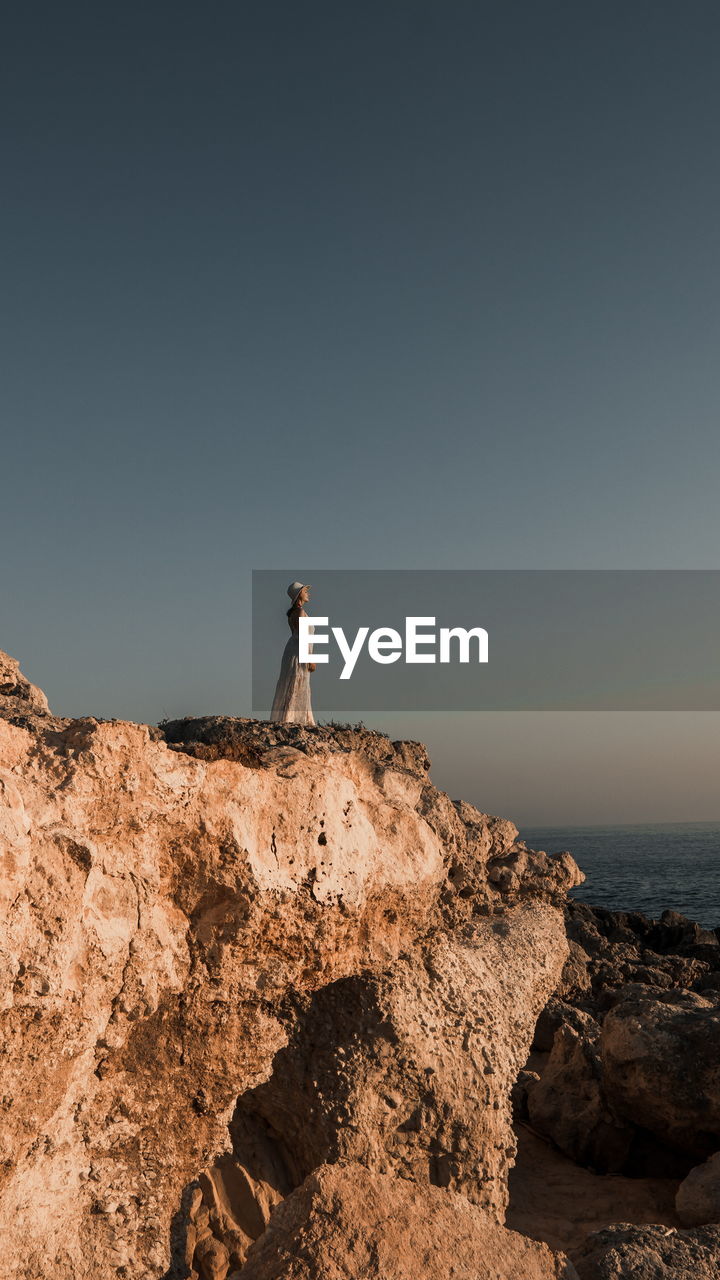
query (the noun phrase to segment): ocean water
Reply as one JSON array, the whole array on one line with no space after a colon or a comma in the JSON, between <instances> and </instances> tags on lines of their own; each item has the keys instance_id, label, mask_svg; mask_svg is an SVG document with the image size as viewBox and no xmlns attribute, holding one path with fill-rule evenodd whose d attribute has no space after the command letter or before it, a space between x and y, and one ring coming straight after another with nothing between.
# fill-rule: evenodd
<instances>
[{"instance_id":1,"label":"ocean water","mask_svg":"<svg viewBox=\"0 0 720 1280\"><path fill-rule=\"evenodd\" d=\"M521 828L520 835L530 847L552 854L568 849L586 875L586 882L573 892L573 896L592 905L617 910L636 910L656 919L667 908L678 911L708 928L720 927L720 822L713 823L651 824L624 826L551 827Z\"/></svg>"}]
</instances>

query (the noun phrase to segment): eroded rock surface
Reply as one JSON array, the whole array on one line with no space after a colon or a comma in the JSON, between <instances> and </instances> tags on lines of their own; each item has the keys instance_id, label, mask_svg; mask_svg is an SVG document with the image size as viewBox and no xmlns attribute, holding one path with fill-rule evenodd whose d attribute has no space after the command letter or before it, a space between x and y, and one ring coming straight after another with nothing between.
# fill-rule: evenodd
<instances>
[{"instance_id":1,"label":"eroded rock surface","mask_svg":"<svg viewBox=\"0 0 720 1280\"><path fill-rule=\"evenodd\" d=\"M579 1164L607 1173L617 1173L625 1167L634 1132L632 1123L624 1121L611 1106L607 1099L603 1072L601 1027L588 1013L570 1009L567 1016L555 1029L550 1053L541 1075L526 1086L528 1119L537 1131L551 1137L559 1149Z\"/></svg>"},{"instance_id":2,"label":"eroded rock surface","mask_svg":"<svg viewBox=\"0 0 720 1280\"><path fill-rule=\"evenodd\" d=\"M504 1207L506 1173L513 1151L507 1100L539 1010L558 980L567 953L559 904L579 875L570 858L555 862L524 848L513 825L453 802L430 784L425 749L361 730L308 729L221 718L154 728L120 722L59 720L5 655L0 697L0 893L5 922L0 954L3 1274L10 1280L148 1280L165 1275L225 1280L319 1161L350 1158L398 1191L431 1206L439 1230L445 1230L452 1187L463 1187L463 1221L479 1223L497 1275L514 1274L515 1257L543 1261L537 1276L561 1274L549 1251L515 1241L494 1222ZM342 993L351 991L361 1026L342 1014ZM467 1236L468 1259L484 1251Z\"/></svg>"},{"instance_id":3,"label":"eroded rock surface","mask_svg":"<svg viewBox=\"0 0 720 1280\"><path fill-rule=\"evenodd\" d=\"M290 1044L277 1054L270 1079L241 1098L231 1128L240 1160L246 1135L262 1123L298 1180L320 1164L345 1158L424 1184L458 1189L501 1221L507 1204L507 1176L516 1150L509 1097L513 1083L530 1046L536 1014L555 983L564 945L560 914L549 915L544 905L528 903L510 908L503 916L478 920L459 937L439 935L377 977L353 977L321 989L298 1019Z\"/></svg>"},{"instance_id":4,"label":"eroded rock surface","mask_svg":"<svg viewBox=\"0 0 720 1280\"><path fill-rule=\"evenodd\" d=\"M414 1280L424 1276L444 1280L577 1280L576 1271L564 1256L503 1227L459 1194L368 1171L362 1166L350 1164L320 1167L274 1212L268 1229L250 1251L241 1280L348 1280Z\"/></svg>"},{"instance_id":5,"label":"eroded rock surface","mask_svg":"<svg viewBox=\"0 0 720 1280\"><path fill-rule=\"evenodd\" d=\"M516 1091L517 1112L576 1161L599 1172L683 1178L693 1166L720 1149L720 951L717 934L669 910L656 922L636 913L615 913L568 901L565 908L570 950L559 987L537 1022L534 1049L548 1056L533 1077L523 1078Z\"/></svg>"},{"instance_id":6,"label":"eroded rock surface","mask_svg":"<svg viewBox=\"0 0 720 1280\"><path fill-rule=\"evenodd\" d=\"M705 1162L693 1168L677 1189L675 1204L678 1217L684 1227L720 1223L720 1150Z\"/></svg>"},{"instance_id":7,"label":"eroded rock surface","mask_svg":"<svg viewBox=\"0 0 720 1280\"><path fill-rule=\"evenodd\" d=\"M680 990L658 991L631 987L603 1020L602 1043L605 1094L620 1114L689 1156L701 1159L720 1147L720 1020L719 993L709 992L704 995Z\"/></svg>"},{"instance_id":8,"label":"eroded rock surface","mask_svg":"<svg viewBox=\"0 0 720 1280\"><path fill-rule=\"evenodd\" d=\"M638 984L663 989L701 990L720 986L720 945L717 932L707 929L671 910L664 911L659 922L636 912L614 912L573 901L566 904L566 926L571 949L558 992L561 997L572 1002L582 1001L591 1010L602 1012L614 1004L620 991L629 984Z\"/></svg>"},{"instance_id":9,"label":"eroded rock surface","mask_svg":"<svg viewBox=\"0 0 720 1280\"><path fill-rule=\"evenodd\" d=\"M703 1227L688 1231L655 1225L637 1226L621 1223L589 1236L587 1242L573 1257L580 1280L716 1280L720 1273L720 1227Z\"/></svg>"}]
</instances>

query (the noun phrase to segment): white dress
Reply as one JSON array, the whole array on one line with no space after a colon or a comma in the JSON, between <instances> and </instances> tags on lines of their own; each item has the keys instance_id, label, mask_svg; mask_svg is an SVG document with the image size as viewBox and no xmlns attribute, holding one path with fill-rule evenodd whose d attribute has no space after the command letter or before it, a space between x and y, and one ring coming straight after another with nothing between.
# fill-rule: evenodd
<instances>
[{"instance_id":1,"label":"white dress","mask_svg":"<svg viewBox=\"0 0 720 1280\"><path fill-rule=\"evenodd\" d=\"M299 639L297 617L290 620L291 634L283 652L280 673L276 687L270 719L279 722L288 722L311 725L315 724L311 706L310 675L307 665L301 665L299 661ZM308 627L309 632L312 633L312 627Z\"/></svg>"}]
</instances>

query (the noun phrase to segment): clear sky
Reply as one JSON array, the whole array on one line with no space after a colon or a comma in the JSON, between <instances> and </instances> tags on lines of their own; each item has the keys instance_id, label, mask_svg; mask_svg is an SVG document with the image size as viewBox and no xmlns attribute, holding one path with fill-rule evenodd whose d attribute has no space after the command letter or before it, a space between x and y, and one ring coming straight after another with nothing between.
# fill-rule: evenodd
<instances>
[{"instance_id":1,"label":"clear sky","mask_svg":"<svg viewBox=\"0 0 720 1280\"><path fill-rule=\"evenodd\" d=\"M486 3L477 0L287 3L47 3L12 6L4 17L0 73L2 152L2 579L0 645L18 657L60 713L141 718L249 709L249 578L251 568L345 567L690 568L717 567L719 474L720 10L714 0ZM719 716L533 716L394 716L389 731L425 737L441 784L486 808L529 822L718 819Z\"/></svg>"}]
</instances>

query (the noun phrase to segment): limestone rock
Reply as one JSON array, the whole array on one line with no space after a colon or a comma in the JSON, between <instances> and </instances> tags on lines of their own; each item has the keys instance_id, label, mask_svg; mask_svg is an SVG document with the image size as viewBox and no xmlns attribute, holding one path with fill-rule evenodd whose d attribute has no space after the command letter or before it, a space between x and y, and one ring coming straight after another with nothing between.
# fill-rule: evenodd
<instances>
[{"instance_id":1,"label":"limestone rock","mask_svg":"<svg viewBox=\"0 0 720 1280\"><path fill-rule=\"evenodd\" d=\"M517 841L507 853L491 860L488 867L488 874L491 884L497 885L503 892L516 898L531 897L561 900L569 890L582 884L585 878L569 852L563 852L551 857L544 852L530 850L523 841Z\"/></svg>"},{"instance_id":2,"label":"limestone rock","mask_svg":"<svg viewBox=\"0 0 720 1280\"><path fill-rule=\"evenodd\" d=\"M627 988L621 1000L609 1011L603 1023L601 1047L605 1096L618 1115L643 1128L680 1151L701 1160L714 1152L720 1142L720 1015L717 993L699 994L678 990L660 991L640 986Z\"/></svg>"},{"instance_id":3,"label":"limestone rock","mask_svg":"<svg viewBox=\"0 0 720 1280\"><path fill-rule=\"evenodd\" d=\"M63 722L52 716L49 710L47 699L42 690L30 682L21 671L18 662L0 649L0 719L33 731L42 728L62 727Z\"/></svg>"},{"instance_id":4,"label":"limestone rock","mask_svg":"<svg viewBox=\"0 0 720 1280\"><path fill-rule=\"evenodd\" d=\"M540 1014L537 1021L533 1038L533 1048L543 1053L550 1053L553 1047L555 1036L559 1029L565 1025L569 1025L582 1034L587 1027L593 1025L594 1021L591 1016L560 999L557 994L550 997ZM567 961L563 969L563 975L567 967Z\"/></svg>"},{"instance_id":5,"label":"limestone rock","mask_svg":"<svg viewBox=\"0 0 720 1280\"><path fill-rule=\"evenodd\" d=\"M534 1049L551 1055L549 1063L537 1064L541 1080L527 1082L521 1114L532 1115L531 1094L538 1131L558 1142L562 1150L590 1168L642 1176L664 1176L682 1180L691 1166L716 1151L720 1140L716 1115L720 1081L715 1044L720 1003L720 950L716 931L706 930L674 912L665 911L658 922L634 912L612 912L569 899L564 907L570 952L557 991L541 1014L535 1032Z\"/></svg>"},{"instance_id":6,"label":"limestone rock","mask_svg":"<svg viewBox=\"0 0 720 1280\"><path fill-rule=\"evenodd\" d=\"M502 1227L459 1194L373 1173L358 1165L322 1166L276 1210L264 1235L251 1247L241 1280L416 1280L420 1276L440 1280L560 1280L577 1280L574 1268L562 1254L553 1254L547 1246L527 1239Z\"/></svg>"},{"instance_id":7,"label":"limestone rock","mask_svg":"<svg viewBox=\"0 0 720 1280\"><path fill-rule=\"evenodd\" d=\"M577 1162L603 1173L616 1173L623 1169L632 1143L633 1128L610 1108L605 1095L600 1051L601 1029L589 1014L566 1008L557 1000L551 1006L557 1018L549 1058L539 1079L527 1085L527 1111L532 1126L540 1133L550 1138L567 1155Z\"/></svg>"},{"instance_id":8,"label":"limestone rock","mask_svg":"<svg viewBox=\"0 0 720 1280\"><path fill-rule=\"evenodd\" d=\"M0 907L4 918L0 958L0 1215L4 1223L3 1276L10 1280L142 1280L188 1274L214 1280L234 1272L274 1211L324 1151L312 1126L338 1159L348 1153L422 1184L411 1195L451 1196L451 1182L500 1213L513 1142L509 1129L509 1094L542 1006L567 955L557 907L564 879L548 864L546 889L537 866L516 892L490 881L487 863L512 851L516 828L449 799L430 784L425 749L362 730L271 725L219 717L155 729L123 722L57 721L14 664L5 663L7 691L0 696ZM239 1137L240 1100L270 1078L285 1044L316 1071L305 1089L307 1132L295 1141L295 1095L289 1090L278 1142L262 1116ZM301 1043L316 1008L331 1007L344 983L356 984L367 1025L359 1029L355 1057L341 1038ZM322 1067L345 1049L350 1065L334 1092L322 1085ZM389 1021L371 1035L373 1018Z\"/></svg>"},{"instance_id":9,"label":"limestone rock","mask_svg":"<svg viewBox=\"0 0 720 1280\"><path fill-rule=\"evenodd\" d=\"M690 1227L713 1223L720 1223L720 1150L701 1165L694 1167L683 1181L677 1191L675 1203L678 1217L683 1226Z\"/></svg>"},{"instance_id":10,"label":"limestone rock","mask_svg":"<svg viewBox=\"0 0 720 1280\"><path fill-rule=\"evenodd\" d=\"M39 712L48 712L49 708L47 699L42 690L30 682L23 674L17 661L4 652L0 650L0 699L11 698L26 704L27 708Z\"/></svg>"},{"instance_id":11,"label":"limestone rock","mask_svg":"<svg viewBox=\"0 0 720 1280\"><path fill-rule=\"evenodd\" d=\"M443 849L413 805L419 786L400 769L378 770L359 753L272 759L260 769L221 759L210 764L170 750L141 725L83 722L43 737L0 720L0 887L6 915L0 964L3 1219L12 1224L4 1252L6 1274L79 1280L123 1265L128 1277L160 1275L167 1266L165 1240L184 1185L228 1145L227 1124L237 1095L263 1078L286 1034L274 1010L287 993L307 991L365 967L383 968L429 926L444 878Z\"/></svg>"},{"instance_id":12,"label":"limestone rock","mask_svg":"<svg viewBox=\"0 0 720 1280\"><path fill-rule=\"evenodd\" d=\"M715 1226L686 1231L656 1225L638 1226L621 1223L591 1235L573 1258L580 1280L713 1280L720 1275L720 1227Z\"/></svg>"},{"instance_id":13,"label":"limestone rock","mask_svg":"<svg viewBox=\"0 0 720 1280\"><path fill-rule=\"evenodd\" d=\"M569 937L569 954L563 970L557 992L558 997L578 1003L586 1002L592 991L592 981L588 963L588 955L575 939Z\"/></svg>"},{"instance_id":14,"label":"limestone rock","mask_svg":"<svg viewBox=\"0 0 720 1280\"><path fill-rule=\"evenodd\" d=\"M543 904L526 903L510 910L500 919L479 920L461 939L439 936L416 957L403 957L387 972L376 977L353 977L321 989L298 1020L292 1042L278 1053L269 1080L241 1097L231 1127L236 1155L243 1162L244 1145L260 1121L273 1138L286 1168L299 1180L321 1164L347 1158L418 1183L458 1189L501 1221L507 1204L507 1177L516 1150L511 1113L511 1089L529 1050L537 1013L557 981L566 952L561 915Z\"/></svg>"},{"instance_id":15,"label":"limestone rock","mask_svg":"<svg viewBox=\"0 0 720 1280\"><path fill-rule=\"evenodd\" d=\"M639 913L613 912L573 900L565 904L566 926L571 948L571 955L558 993L566 1000L576 1000L596 1014L605 1012L616 1000L624 985L636 983L663 988L699 989L720 970L720 947L716 933L702 928L674 912L664 911L660 921L653 921Z\"/></svg>"},{"instance_id":16,"label":"limestone rock","mask_svg":"<svg viewBox=\"0 0 720 1280\"><path fill-rule=\"evenodd\" d=\"M684 1177L692 1160L704 1160L720 1143L720 1061L717 1050L720 1016L718 993L656 988L632 982L606 995L612 1006L595 1017L584 1008L553 997L541 1014L535 1031L534 1046L550 1054L537 1081L529 1081L526 1090L527 1115L538 1132L552 1139L574 1161L601 1172Z\"/></svg>"}]
</instances>

